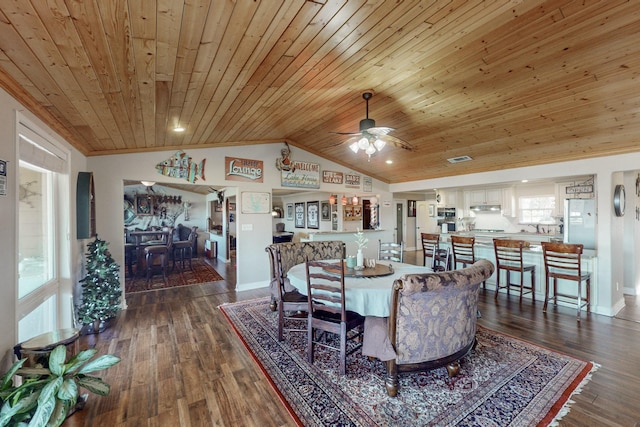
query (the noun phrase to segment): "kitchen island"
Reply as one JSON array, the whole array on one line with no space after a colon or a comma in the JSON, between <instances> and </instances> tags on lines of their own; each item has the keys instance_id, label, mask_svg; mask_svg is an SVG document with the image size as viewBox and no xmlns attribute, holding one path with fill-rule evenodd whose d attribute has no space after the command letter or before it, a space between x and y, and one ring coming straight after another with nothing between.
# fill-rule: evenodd
<instances>
[{"instance_id":1,"label":"kitchen island","mask_svg":"<svg viewBox=\"0 0 640 427\"><path fill-rule=\"evenodd\" d=\"M470 232L441 233L441 248L451 247L450 239L452 235L471 236L475 237L475 253L476 259L487 259L496 264L495 253L493 243L493 238L504 239L517 239L527 241L530 245L523 249L523 260L525 264L535 264L535 301L544 302L545 282L545 270L541 242L556 240L562 241L562 235L531 233L478 232L468 231ZM582 266L583 272L591 272L591 306L595 307L597 303L597 255L595 250L585 249L582 256ZM558 291L562 293L577 294L577 287L576 282L570 281L558 280ZM495 290L497 270L487 282L487 289ZM519 283L518 273L511 273L511 283ZM519 289L514 288L510 293L519 299ZM501 283L506 283L506 273L502 272ZM559 304L574 307L576 304L558 302ZM523 302L531 298L531 294L523 296ZM524 280L526 285L530 279L527 273ZM500 293L506 293L506 289L502 289Z\"/></svg>"}]
</instances>

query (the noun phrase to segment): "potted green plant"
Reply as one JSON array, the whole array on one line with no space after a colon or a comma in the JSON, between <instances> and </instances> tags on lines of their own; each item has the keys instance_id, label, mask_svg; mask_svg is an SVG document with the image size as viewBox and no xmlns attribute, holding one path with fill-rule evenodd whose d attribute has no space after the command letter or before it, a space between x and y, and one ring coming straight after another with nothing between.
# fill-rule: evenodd
<instances>
[{"instance_id":1,"label":"potted green plant","mask_svg":"<svg viewBox=\"0 0 640 427\"><path fill-rule=\"evenodd\" d=\"M119 363L120 359L112 355L103 355L91 360L98 350L90 349L80 352L65 363L66 349L65 345L59 345L51 353L48 360L48 366L22 367L27 359L18 360L1 378L0 391L0 426L60 426L69 414L75 410L81 387L101 396L108 395L111 386L99 378L87 374L105 369ZM23 382L15 387L13 380L15 375L23 376Z\"/></svg>"},{"instance_id":2,"label":"potted green plant","mask_svg":"<svg viewBox=\"0 0 640 427\"><path fill-rule=\"evenodd\" d=\"M121 298L122 292L119 277L119 266L112 257L108 249L108 242L100 239L96 236L94 241L89 243L86 255L86 276L81 280L82 286L82 297L81 302L77 309L77 319L84 327L83 333L94 333L101 332L107 325L107 321L117 315L121 308Z\"/></svg>"}]
</instances>

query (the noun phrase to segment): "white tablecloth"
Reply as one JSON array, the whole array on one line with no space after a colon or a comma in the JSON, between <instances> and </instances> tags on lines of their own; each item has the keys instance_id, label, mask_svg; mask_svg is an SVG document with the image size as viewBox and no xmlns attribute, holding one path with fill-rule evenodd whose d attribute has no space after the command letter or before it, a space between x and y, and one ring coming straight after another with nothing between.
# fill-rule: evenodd
<instances>
[{"instance_id":1,"label":"white tablecloth","mask_svg":"<svg viewBox=\"0 0 640 427\"><path fill-rule=\"evenodd\" d=\"M377 264L392 265L394 271L391 275L373 278L357 277L345 277L345 287L346 309L354 311L366 317L364 330L362 354L366 356L376 357L383 361L392 359L396 356L387 334L387 321L389 316L393 281L405 274L417 274L431 272L431 268L416 265L382 261ZM305 264L298 264L290 269L287 275L291 284L306 296L307 294L306 271Z\"/></svg>"},{"instance_id":2,"label":"white tablecloth","mask_svg":"<svg viewBox=\"0 0 640 427\"><path fill-rule=\"evenodd\" d=\"M345 288L346 306L347 310L354 311L364 316L389 317L393 282L398 278L405 274L416 274L429 272L433 271L427 267L401 263L382 261L377 264L386 265L391 264L394 270L393 274L386 276L372 278L354 277L345 277ZM300 293L307 295L307 288L305 263L296 265L290 269L287 275L292 286L298 289Z\"/></svg>"}]
</instances>

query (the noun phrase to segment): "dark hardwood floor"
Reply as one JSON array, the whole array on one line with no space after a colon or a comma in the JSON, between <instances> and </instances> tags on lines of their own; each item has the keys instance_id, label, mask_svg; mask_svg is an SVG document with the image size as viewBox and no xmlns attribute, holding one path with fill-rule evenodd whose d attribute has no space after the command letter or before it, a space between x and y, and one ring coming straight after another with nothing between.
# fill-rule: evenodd
<instances>
[{"instance_id":1,"label":"dark hardwood floor","mask_svg":"<svg viewBox=\"0 0 640 427\"><path fill-rule=\"evenodd\" d=\"M101 334L81 337L81 347L95 346L102 353L112 353L122 358L121 363L103 373L103 378L113 387L108 397L91 396L84 410L76 413L65 422L64 426L294 426L291 418L261 372L217 308L220 304L269 295L267 289L243 292L234 292L235 270L228 265L214 261L214 267L227 279L220 282L127 295L128 309L121 312L113 326ZM579 395L575 396L570 412L561 421L561 426L640 426L640 374L636 368L640 366L640 322L591 314L578 323L573 309L563 307L551 308L547 314L542 313L542 302L526 300L520 305L517 297L500 294L496 302L493 291L480 290L481 325L580 358L597 362L601 366ZM407 253L405 262L422 263L421 253Z\"/></svg>"}]
</instances>

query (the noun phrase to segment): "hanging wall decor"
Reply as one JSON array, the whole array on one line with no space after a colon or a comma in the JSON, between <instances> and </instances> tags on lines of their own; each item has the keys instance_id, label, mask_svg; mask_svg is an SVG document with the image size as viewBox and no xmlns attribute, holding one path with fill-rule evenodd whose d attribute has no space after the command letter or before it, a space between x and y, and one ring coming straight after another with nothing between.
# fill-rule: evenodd
<instances>
[{"instance_id":1,"label":"hanging wall decor","mask_svg":"<svg viewBox=\"0 0 640 427\"><path fill-rule=\"evenodd\" d=\"M176 152L173 156L166 160L157 164L156 167L157 172L162 175L177 178L185 179L193 184L198 178L205 180L204 171L206 158L199 163L193 162L191 157L181 150Z\"/></svg>"}]
</instances>

